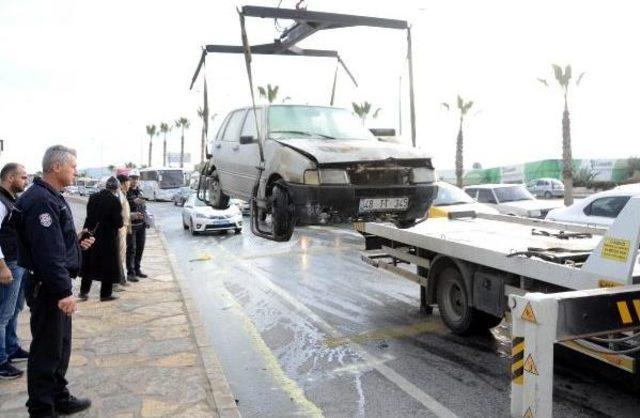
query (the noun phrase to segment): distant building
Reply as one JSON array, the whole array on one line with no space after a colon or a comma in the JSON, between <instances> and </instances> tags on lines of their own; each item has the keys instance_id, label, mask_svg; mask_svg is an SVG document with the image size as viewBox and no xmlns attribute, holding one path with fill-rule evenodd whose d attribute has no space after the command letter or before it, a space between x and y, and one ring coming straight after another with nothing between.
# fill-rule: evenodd
<instances>
[{"instance_id":1,"label":"distant building","mask_svg":"<svg viewBox=\"0 0 640 418\"><path fill-rule=\"evenodd\" d=\"M503 166L484 169L473 169L464 171L463 185L469 185L495 183L525 183L531 180L541 178L554 178L562 180L562 159L548 159L520 164ZM591 175L591 181L619 183L629 178L631 174L628 165L628 159L573 159L574 179L585 173ZM436 170L440 180L455 184L456 182L455 170Z\"/></svg>"}]
</instances>

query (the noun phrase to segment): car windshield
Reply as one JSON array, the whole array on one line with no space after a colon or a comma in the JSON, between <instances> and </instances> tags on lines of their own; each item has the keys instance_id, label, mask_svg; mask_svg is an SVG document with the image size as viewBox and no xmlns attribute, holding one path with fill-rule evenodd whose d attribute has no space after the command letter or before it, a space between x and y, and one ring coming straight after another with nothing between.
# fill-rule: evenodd
<instances>
[{"instance_id":1,"label":"car windshield","mask_svg":"<svg viewBox=\"0 0 640 418\"><path fill-rule=\"evenodd\" d=\"M433 205L438 206L442 206L471 203L474 203L474 200L466 193L462 190L448 184L443 184L439 183L437 186L437 193L436 197L433 202Z\"/></svg>"},{"instance_id":2,"label":"car windshield","mask_svg":"<svg viewBox=\"0 0 640 418\"><path fill-rule=\"evenodd\" d=\"M494 189L497 198L500 203L517 201L530 200L536 200L523 186L510 186L508 187L499 187Z\"/></svg>"},{"instance_id":3,"label":"car windshield","mask_svg":"<svg viewBox=\"0 0 640 418\"><path fill-rule=\"evenodd\" d=\"M181 170L158 170L159 178L159 187L162 189L176 188L184 185L184 176Z\"/></svg>"},{"instance_id":4,"label":"car windshield","mask_svg":"<svg viewBox=\"0 0 640 418\"><path fill-rule=\"evenodd\" d=\"M360 120L353 114L345 109L325 107L307 106L271 106L268 113L269 137L278 139L285 138L308 138L360 140L376 140L369 130L365 128Z\"/></svg>"}]
</instances>

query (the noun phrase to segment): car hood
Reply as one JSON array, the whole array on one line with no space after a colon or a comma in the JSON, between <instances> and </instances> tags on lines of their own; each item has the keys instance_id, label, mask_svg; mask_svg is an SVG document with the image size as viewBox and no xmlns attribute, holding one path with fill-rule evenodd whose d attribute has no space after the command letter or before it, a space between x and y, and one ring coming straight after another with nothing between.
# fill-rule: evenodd
<instances>
[{"instance_id":1,"label":"car hood","mask_svg":"<svg viewBox=\"0 0 640 418\"><path fill-rule=\"evenodd\" d=\"M305 155L320 164L341 163L368 161L381 161L391 159L401 160L414 159L421 159L430 161L429 157L420 151L402 144L398 144L388 143L370 140L334 140L318 139L301 138L297 139L278 139L274 141L291 148Z\"/></svg>"},{"instance_id":2,"label":"car hood","mask_svg":"<svg viewBox=\"0 0 640 418\"><path fill-rule=\"evenodd\" d=\"M564 205L560 202L547 201L539 200L524 200L520 201L501 203L500 206L504 208L508 208L524 210L530 211L531 210L546 210L561 207Z\"/></svg>"},{"instance_id":3,"label":"car hood","mask_svg":"<svg viewBox=\"0 0 640 418\"><path fill-rule=\"evenodd\" d=\"M477 213L492 214L499 214L500 212L492 207L485 204L479 203L463 203L465 204L448 205L440 206L434 205L430 207L429 213L429 217L444 217L448 216L448 213L457 213L462 212L473 211Z\"/></svg>"}]
</instances>

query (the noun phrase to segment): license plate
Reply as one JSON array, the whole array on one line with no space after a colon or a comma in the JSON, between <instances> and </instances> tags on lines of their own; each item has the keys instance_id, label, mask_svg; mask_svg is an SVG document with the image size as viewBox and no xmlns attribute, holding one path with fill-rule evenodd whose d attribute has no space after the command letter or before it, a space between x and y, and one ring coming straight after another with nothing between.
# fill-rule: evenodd
<instances>
[{"instance_id":1,"label":"license plate","mask_svg":"<svg viewBox=\"0 0 640 418\"><path fill-rule=\"evenodd\" d=\"M403 197L397 198L372 198L360 199L359 204L359 212L370 212L393 211L402 211L407 210L409 202L409 198Z\"/></svg>"}]
</instances>

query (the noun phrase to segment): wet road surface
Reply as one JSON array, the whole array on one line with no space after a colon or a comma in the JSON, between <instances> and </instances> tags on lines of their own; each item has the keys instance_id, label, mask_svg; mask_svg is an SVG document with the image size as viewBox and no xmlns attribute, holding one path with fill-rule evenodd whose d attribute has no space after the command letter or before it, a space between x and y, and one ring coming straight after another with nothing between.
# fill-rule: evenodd
<instances>
[{"instance_id":1,"label":"wet road surface","mask_svg":"<svg viewBox=\"0 0 640 418\"><path fill-rule=\"evenodd\" d=\"M500 417L509 415L509 333L505 326L496 327L489 335L463 338L452 334L439 320L437 309L429 316L419 313L419 286L367 265L359 259L364 240L348 227L307 227L297 229L289 243L275 243L252 236L247 224L241 234L192 236L181 225L181 210L170 203L151 203L150 207L190 288L244 417L285 416L380 417L449 416L472 417ZM611 382L576 367L573 360L556 362L554 415L558 417L594 416L638 417L640 406L638 396L615 387Z\"/></svg>"}]
</instances>

